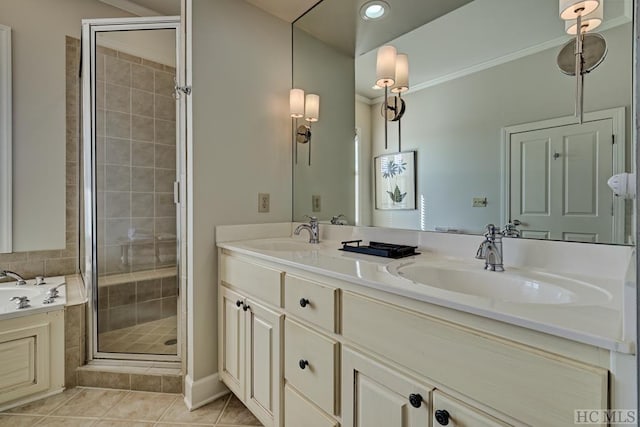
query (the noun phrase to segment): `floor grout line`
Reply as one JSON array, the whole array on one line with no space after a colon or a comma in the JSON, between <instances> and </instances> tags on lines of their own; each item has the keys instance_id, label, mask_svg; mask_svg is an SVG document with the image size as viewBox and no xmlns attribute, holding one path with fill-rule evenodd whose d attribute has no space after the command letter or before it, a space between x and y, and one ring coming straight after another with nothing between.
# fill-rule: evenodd
<instances>
[{"instance_id":1,"label":"floor grout line","mask_svg":"<svg viewBox=\"0 0 640 427\"><path fill-rule=\"evenodd\" d=\"M215 422L214 421L214 426L217 426L220 422L232 398L233 394L234 393L230 393L228 397L225 399L227 399Z\"/></svg>"}]
</instances>

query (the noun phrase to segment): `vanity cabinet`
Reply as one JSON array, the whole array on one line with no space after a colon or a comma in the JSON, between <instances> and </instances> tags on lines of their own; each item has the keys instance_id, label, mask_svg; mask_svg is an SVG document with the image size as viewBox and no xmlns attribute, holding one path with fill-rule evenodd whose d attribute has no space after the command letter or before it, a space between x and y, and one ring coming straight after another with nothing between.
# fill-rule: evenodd
<instances>
[{"instance_id":1,"label":"vanity cabinet","mask_svg":"<svg viewBox=\"0 0 640 427\"><path fill-rule=\"evenodd\" d=\"M512 425L503 422L477 409L443 393L436 389L432 396L433 412L432 426L436 427L440 426L461 427L507 427Z\"/></svg>"},{"instance_id":2,"label":"vanity cabinet","mask_svg":"<svg viewBox=\"0 0 640 427\"><path fill-rule=\"evenodd\" d=\"M281 337L283 314L273 311L252 298L224 287L220 287L221 317L220 377L264 425L270 427L279 426L282 387L281 378Z\"/></svg>"},{"instance_id":3,"label":"vanity cabinet","mask_svg":"<svg viewBox=\"0 0 640 427\"><path fill-rule=\"evenodd\" d=\"M226 250L220 250L220 375L223 380L247 405L266 426L293 427L423 427L445 425L457 427L552 426L573 426L574 410L584 408L608 409L609 399L609 372L604 361L607 356L600 350L583 348L567 351L574 344L537 334L538 346L526 344L527 332L516 326L499 324L492 330L484 325L482 330L472 322L461 324L456 312L434 311L430 305L310 272ZM582 349L589 350L590 357L583 356Z\"/></svg>"},{"instance_id":4,"label":"vanity cabinet","mask_svg":"<svg viewBox=\"0 0 640 427\"><path fill-rule=\"evenodd\" d=\"M414 427L429 427L429 421L431 413L431 393L432 387L401 374L373 360L350 348L345 348L342 353L343 415L344 426L362 427L381 426Z\"/></svg>"}]
</instances>

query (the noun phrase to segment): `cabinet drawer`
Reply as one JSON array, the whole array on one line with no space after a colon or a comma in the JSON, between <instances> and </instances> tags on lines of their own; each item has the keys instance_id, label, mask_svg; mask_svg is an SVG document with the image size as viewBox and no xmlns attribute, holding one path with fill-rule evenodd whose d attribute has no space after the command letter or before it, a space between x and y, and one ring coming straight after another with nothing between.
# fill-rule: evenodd
<instances>
[{"instance_id":1,"label":"cabinet drawer","mask_svg":"<svg viewBox=\"0 0 640 427\"><path fill-rule=\"evenodd\" d=\"M285 322L285 378L313 402L329 414L337 414L337 409L336 399L338 343L288 319Z\"/></svg>"},{"instance_id":2,"label":"cabinet drawer","mask_svg":"<svg viewBox=\"0 0 640 427\"><path fill-rule=\"evenodd\" d=\"M339 427L337 421L329 417L323 413L307 400L287 385L285 388L285 404L284 427L298 427L302 426L309 427Z\"/></svg>"},{"instance_id":3,"label":"cabinet drawer","mask_svg":"<svg viewBox=\"0 0 640 427\"><path fill-rule=\"evenodd\" d=\"M483 412L445 394L437 390L433 394L433 414L432 425L435 427L442 425L447 425L451 427L508 427L512 425L503 422Z\"/></svg>"},{"instance_id":4,"label":"cabinet drawer","mask_svg":"<svg viewBox=\"0 0 640 427\"><path fill-rule=\"evenodd\" d=\"M525 423L533 425L572 425L575 408L589 408L606 409L608 405L608 370L601 368L447 322L349 292L342 292L342 334L346 338L418 373L423 376L453 389L463 391L469 397Z\"/></svg>"},{"instance_id":5,"label":"cabinet drawer","mask_svg":"<svg viewBox=\"0 0 640 427\"><path fill-rule=\"evenodd\" d=\"M220 277L222 281L232 286L245 291L253 296L276 306L280 306L281 302L281 295L283 272L249 262L223 254L220 258Z\"/></svg>"},{"instance_id":6,"label":"cabinet drawer","mask_svg":"<svg viewBox=\"0 0 640 427\"><path fill-rule=\"evenodd\" d=\"M292 275L285 276L284 306L288 313L315 324L332 332L335 332L336 316L337 290L326 285Z\"/></svg>"}]
</instances>

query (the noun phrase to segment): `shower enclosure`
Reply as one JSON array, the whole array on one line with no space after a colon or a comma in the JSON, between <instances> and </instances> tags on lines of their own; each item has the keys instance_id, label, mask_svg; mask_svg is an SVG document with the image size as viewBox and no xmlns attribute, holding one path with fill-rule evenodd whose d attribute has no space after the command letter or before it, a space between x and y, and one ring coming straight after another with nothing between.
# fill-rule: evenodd
<instances>
[{"instance_id":1,"label":"shower enclosure","mask_svg":"<svg viewBox=\"0 0 640 427\"><path fill-rule=\"evenodd\" d=\"M83 20L82 92L83 104L83 223L84 237L81 252L84 258L83 271L91 302L90 323L92 327L91 355L95 360L108 358L165 361L176 361L180 359L179 296L180 271L179 258L180 212L176 189L182 169L180 142L184 104L174 89L181 80L179 17L154 17L147 18Z\"/></svg>"}]
</instances>

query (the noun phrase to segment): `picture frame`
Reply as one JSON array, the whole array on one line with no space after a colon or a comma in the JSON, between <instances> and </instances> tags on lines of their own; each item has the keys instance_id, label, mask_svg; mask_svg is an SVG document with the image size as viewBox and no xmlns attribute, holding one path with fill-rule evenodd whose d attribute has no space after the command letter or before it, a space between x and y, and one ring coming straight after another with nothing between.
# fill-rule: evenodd
<instances>
[{"instance_id":1,"label":"picture frame","mask_svg":"<svg viewBox=\"0 0 640 427\"><path fill-rule=\"evenodd\" d=\"M380 210L416 210L416 151L406 151L380 155L374 158L375 209Z\"/></svg>"}]
</instances>

